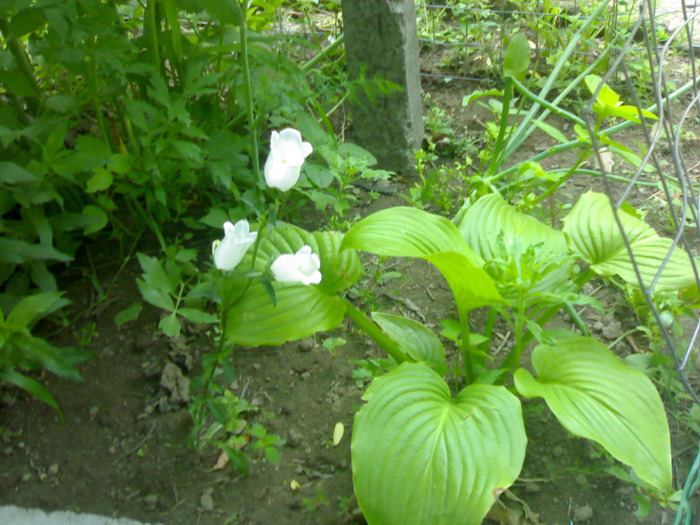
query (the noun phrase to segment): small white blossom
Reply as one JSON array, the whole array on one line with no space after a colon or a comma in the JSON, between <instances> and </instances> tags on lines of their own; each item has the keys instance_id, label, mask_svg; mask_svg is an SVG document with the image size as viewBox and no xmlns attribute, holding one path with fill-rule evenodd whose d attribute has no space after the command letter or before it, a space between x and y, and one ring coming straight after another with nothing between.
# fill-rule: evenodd
<instances>
[{"instance_id":1,"label":"small white blossom","mask_svg":"<svg viewBox=\"0 0 700 525\"><path fill-rule=\"evenodd\" d=\"M231 271L239 264L249 247L254 243L257 236L257 232L249 232L249 224L247 220L240 220L234 225L230 222L226 222L223 226L225 235L223 240L214 241L212 248L214 260L216 267L225 271Z\"/></svg>"},{"instance_id":2,"label":"small white blossom","mask_svg":"<svg viewBox=\"0 0 700 525\"><path fill-rule=\"evenodd\" d=\"M270 152L264 166L264 174L267 185L272 188L276 188L282 191L287 191L293 187L299 179L301 167L306 157L312 153L314 147L308 142L303 142L299 131L292 128L286 128L279 132L273 130L270 142Z\"/></svg>"},{"instance_id":3,"label":"small white blossom","mask_svg":"<svg viewBox=\"0 0 700 525\"><path fill-rule=\"evenodd\" d=\"M300 283L306 285L320 283L322 278L320 270L320 260L317 254L313 253L311 247L307 246L303 246L297 253L280 255L272 264L271 269L275 279L280 282L291 283Z\"/></svg>"}]
</instances>

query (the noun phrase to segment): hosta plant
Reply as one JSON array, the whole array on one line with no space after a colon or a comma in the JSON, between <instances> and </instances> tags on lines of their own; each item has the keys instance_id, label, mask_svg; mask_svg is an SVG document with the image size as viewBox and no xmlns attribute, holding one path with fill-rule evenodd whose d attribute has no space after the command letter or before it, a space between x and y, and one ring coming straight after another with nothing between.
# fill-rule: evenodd
<instances>
[{"instance_id":1,"label":"hosta plant","mask_svg":"<svg viewBox=\"0 0 700 525\"><path fill-rule=\"evenodd\" d=\"M420 210L402 207L383 210L363 219L343 235L335 232L312 233L282 224L261 240L256 258L250 252L243 258L262 274L280 254L294 254L306 245L318 256L322 278L318 284L271 282L272 291L262 282L254 282L244 290L242 281L231 278L227 285L244 293L228 312L225 334L230 341L248 345L275 345L337 327L346 316L372 336L398 364L391 372L374 379L364 395L365 405L356 413L352 441L353 479L358 502L369 524L479 524L500 494L515 481L522 468L527 443L520 398L542 397L556 417L571 434L593 440L627 468L643 494L667 503L673 497L669 430L661 400L650 378L631 367L590 334L571 305L596 303L579 291L583 283L597 275L619 279L630 285L654 285L657 290L680 290L696 285L686 254L631 213L618 210L622 231L618 228L607 196L591 192L582 196L565 219L561 232L513 209L498 194L490 194L463 208L453 222ZM453 385L446 381L448 366L442 341L426 325L398 316L374 313L371 320L343 297L343 292L363 275L357 249L385 256L423 258L440 270L454 294L460 333L453 337L461 346L461 362L448 372L457 379ZM500 366L487 353L494 324L499 315L512 327L514 344ZM580 327L580 333L549 329L545 323L564 307ZM489 313L482 333L470 333L469 316L474 309L486 307ZM529 362L523 360L523 350L535 343Z\"/></svg>"}]
</instances>

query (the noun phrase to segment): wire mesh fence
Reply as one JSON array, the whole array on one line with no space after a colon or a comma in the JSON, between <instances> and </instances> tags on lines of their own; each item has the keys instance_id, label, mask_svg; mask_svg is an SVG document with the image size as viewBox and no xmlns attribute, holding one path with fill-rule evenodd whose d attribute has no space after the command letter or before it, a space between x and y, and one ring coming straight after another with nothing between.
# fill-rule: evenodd
<instances>
[{"instance_id":1,"label":"wire mesh fence","mask_svg":"<svg viewBox=\"0 0 700 525\"><path fill-rule=\"evenodd\" d=\"M639 110L643 133L644 153L642 161L630 176L627 185L612 179L604 161L605 145L592 140L604 187L613 207L616 221L625 241L626 248L632 259L645 302L659 328L666 352L672 359L679 379L690 399L700 404L697 385L689 375L689 369L694 367L696 341L700 328L697 316L686 324L684 338L670 333L668 320L664 319L656 287L657 279L665 269L676 247L682 247L688 255L687 262L698 279L697 263L693 256L697 254L700 238L700 228L698 220L698 149L694 142L694 136L700 122L700 94L698 90L698 73L694 50L693 22L700 12L693 12L680 1L676 4L680 21L666 37L664 41L660 40L661 31L653 0L646 0L640 4L639 17L630 29L626 39L617 51L596 92L583 109L583 116L592 138L595 118L592 108L604 82L616 79ZM647 287L642 280L640 270L641 261L632 248L630 239L625 235L620 218L621 210L627 198L642 181L654 181L657 186L657 204L664 208L669 221L673 241L655 278ZM638 53L638 42L643 44L644 54L649 72L651 97L655 103L649 109L654 109L659 120L655 122L645 118L638 85L630 73L630 56ZM700 485L700 455L698 453L687 475L675 520L676 525L694 523L691 499ZM671 71L673 53L684 48L683 58L689 79L685 93L681 95L672 80L678 73Z\"/></svg>"},{"instance_id":2,"label":"wire mesh fence","mask_svg":"<svg viewBox=\"0 0 700 525\"><path fill-rule=\"evenodd\" d=\"M434 70L421 72L424 78L483 83L498 80L500 76L499 68L508 39L517 31L527 31L530 38L537 69L538 65L544 70L555 61L565 45L566 38L585 20L596 2L585 1L565 1L553 3L525 2L514 3L502 0L483 2L467 2L463 0L444 0L440 2L416 2L419 36L424 52L429 51L443 58ZM605 48L618 47L629 35L634 36L625 46L625 53L639 57L647 53L640 33L631 31L639 17L640 1L611 0L607 11L591 31L589 36L574 53L584 61L600 55ZM677 29L694 8L686 6L682 0L655 0L656 8L653 16L656 29L665 35ZM699 40L681 32L672 41L669 50L684 52L688 47L688 41ZM633 75L637 68L633 63Z\"/></svg>"},{"instance_id":3,"label":"wire mesh fence","mask_svg":"<svg viewBox=\"0 0 700 525\"><path fill-rule=\"evenodd\" d=\"M700 321L695 308L687 309L682 334L672 330L663 303L663 292L657 289L657 283L677 247L683 250L700 287L700 273L695 258L700 250L700 145L697 141L700 128L700 79L696 55L700 47L695 21L700 18L700 8L684 0L641 0L637 2L609 2L609 8L575 52L573 62L584 64L607 54L606 62L599 62L598 72L602 78L597 90L580 111L590 137L603 187L612 204L616 221L635 269L650 322L657 326L662 349L667 354L688 401L687 411L692 404L700 406L699 384L695 373ZM456 2L416 3L422 52L432 52L437 58L438 68L422 71L422 76L450 81L500 83L502 78L500 69L508 40L517 31L526 32L535 58L530 74L547 76L564 46L557 45L556 27L562 35L587 15L573 3L557 10L522 9L509 2L492 2L487 10L470 3ZM592 108L604 85L613 86L620 97L637 108L642 134L635 137L642 157L633 170L622 175L604 159L609 152L606 144L595 139L598 115ZM633 240L626 235L620 217L630 196L638 193L641 186L668 223L666 229L673 241L654 279L645 285L640 269L645 263L633 247ZM696 444L673 454L677 483L681 490L674 525L700 524L700 514L693 499L700 488L700 453L695 432L689 431ZM645 111L654 112L658 120L645 117ZM571 75L578 73L573 65Z\"/></svg>"}]
</instances>

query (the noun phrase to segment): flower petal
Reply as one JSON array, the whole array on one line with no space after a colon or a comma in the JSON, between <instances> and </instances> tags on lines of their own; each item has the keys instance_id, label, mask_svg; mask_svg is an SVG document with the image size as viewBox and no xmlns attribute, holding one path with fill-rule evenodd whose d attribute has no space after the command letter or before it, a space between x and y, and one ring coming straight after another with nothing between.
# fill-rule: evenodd
<instances>
[{"instance_id":1,"label":"flower petal","mask_svg":"<svg viewBox=\"0 0 700 525\"><path fill-rule=\"evenodd\" d=\"M313 146L308 142L303 142L301 146L302 151L304 159L310 155L313 151Z\"/></svg>"},{"instance_id":2,"label":"flower petal","mask_svg":"<svg viewBox=\"0 0 700 525\"><path fill-rule=\"evenodd\" d=\"M273 263L270 268L275 279L280 282L300 282L302 276L295 264L295 255L291 254L282 254Z\"/></svg>"}]
</instances>

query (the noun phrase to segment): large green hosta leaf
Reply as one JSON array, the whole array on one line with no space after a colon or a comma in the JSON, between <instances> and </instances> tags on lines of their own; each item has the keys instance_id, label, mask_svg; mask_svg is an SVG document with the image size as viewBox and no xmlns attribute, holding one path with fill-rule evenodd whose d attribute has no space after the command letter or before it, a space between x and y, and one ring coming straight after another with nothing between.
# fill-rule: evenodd
<instances>
[{"instance_id":1,"label":"large green hosta leaf","mask_svg":"<svg viewBox=\"0 0 700 525\"><path fill-rule=\"evenodd\" d=\"M499 238L501 234L506 247L511 246L516 239L523 249L533 245L539 245L539 251L557 254L564 254L568 252L564 234L538 221L532 217L519 212L505 202L500 195L493 193L482 197L455 218L455 222L463 238L476 254L487 261L501 257L501 249L499 245Z\"/></svg>"},{"instance_id":2,"label":"large green hosta leaf","mask_svg":"<svg viewBox=\"0 0 700 525\"><path fill-rule=\"evenodd\" d=\"M577 337L558 341L556 347L544 345L536 347L532 356L532 363L537 375L536 379L524 368L515 372L515 386L524 397L543 397L560 422L573 434L596 441L618 460L632 467L639 478L665 493L671 488L671 456L669 431L662 402L650 379L642 373L627 366L605 346L593 338Z\"/></svg>"},{"instance_id":3,"label":"large green hosta leaf","mask_svg":"<svg viewBox=\"0 0 700 525\"><path fill-rule=\"evenodd\" d=\"M465 311L484 306L504 302L496 289L495 284L487 272L482 269L483 260L474 253L464 241L456 227L446 219L417 209L405 207L396 207L377 212L360 221L347 232L342 244L342 248L354 248L385 256L414 257L426 259L436 266L450 285L459 309Z\"/></svg>"},{"instance_id":4,"label":"large green hosta leaf","mask_svg":"<svg viewBox=\"0 0 700 525\"><path fill-rule=\"evenodd\" d=\"M515 481L522 467L527 440L518 399L501 386L475 384L467 387L452 399L447 383L437 374L423 363L404 363L386 375L375 379L363 397L368 402L355 416L352 441L353 481L358 502L369 525L479 525L497 497Z\"/></svg>"},{"instance_id":5,"label":"large green hosta leaf","mask_svg":"<svg viewBox=\"0 0 700 525\"><path fill-rule=\"evenodd\" d=\"M345 302L335 293L354 284L362 275L362 267L357 254L354 250L340 250L342 234L335 232L318 232L310 233L290 225L283 225L267 233L261 242L255 262L255 269L263 273L280 254L296 253L303 245L309 245L320 258L322 278L320 285L311 285L272 283L276 302L272 302L269 294L261 282L254 280L241 299L227 312L226 336L233 342L249 346L276 345L310 336L317 332L334 329L342 322L345 312ZM225 287L230 298L235 297L244 290L246 280L230 276ZM239 266L244 269L251 266L252 254L250 249Z\"/></svg>"},{"instance_id":6,"label":"large green hosta leaf","mask_svg":"<svg viewBox=\"0 0 700 525\"><path fill-rule=\"evenodd\" d=\"M267 292L261 283L254 281L246 292L242 300L235 304L228 312L226 331L227 338L236 343L248 346L275 345L302 339L320 331L331 330L339 326L343 320L345 312L345 303L340 297L327 294L318 286L292 285L275 283L276 304L273 304ZM235 295L241 288L233 286L231 292Z\"/></svg>"},{"instance_id":7,"label":"large green hosta leaf","mask_svg":"<svg viewBox=\"0 0 700 525\"><path fill-rule=\"evenodd\" d=\"M632 261L614 217L610 202L606 195L587 191L579 200L565 219L565 232L572 250L591 266L592 270L603 276L617 275L629 284L639 286ZM672 241L667 238L659 237L652 228L642 221L620 209L618 213L631 248L644 285L649 288L672 246ZM694 285L696 281L690 262L688 254L677 247L672 251L670 259L665 263L663 271L655 285L656 291L674 291Z\"/></svg>"},{"instance_id":8,"label":"large green hosta leaf","mask_svg":"<svg viewBox=\"0 0 700 525\"><path fill-rule=\"evenodd\" d=\"M338 232L308 232L295 226L284 224L266 233L260 244L255 263L255 269L264 272L279 255L295 253L305 245L309 245L314 253L318 254L321 262L322 281L318 286L325 291L331 294L349 287L360 279L363 273L363 267L355 250L341 250L341 244L343 240L343 234ZM249 268L252 260L252 250L248 250L239 268L245 269Z\"/></svg>"}]
</instances>

